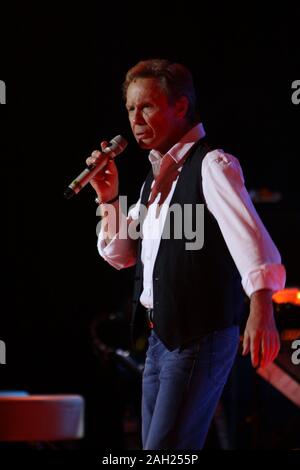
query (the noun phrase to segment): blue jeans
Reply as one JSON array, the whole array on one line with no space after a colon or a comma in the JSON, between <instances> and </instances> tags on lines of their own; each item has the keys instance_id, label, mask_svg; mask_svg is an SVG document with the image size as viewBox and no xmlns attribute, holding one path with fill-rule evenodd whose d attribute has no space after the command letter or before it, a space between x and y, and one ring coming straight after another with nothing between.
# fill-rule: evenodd
<instances>
[{"instance_id":1,"label":"blue jeans","mask_svg":"<svg viewBox=\"0 0 300 470\"><path fill-rule=\"evenodd\" d=\"M204 336L183 349L181 348L170 351L165 347L153 330L150 335L143 377L142 415L142 433L143 449L152 450L165 450L169 449L186 450L197 450L203 447L216 408L228 376L233 364L239 342L239 329L236 325L222 330L213 332Z\"/></svg>"}]
</instances>

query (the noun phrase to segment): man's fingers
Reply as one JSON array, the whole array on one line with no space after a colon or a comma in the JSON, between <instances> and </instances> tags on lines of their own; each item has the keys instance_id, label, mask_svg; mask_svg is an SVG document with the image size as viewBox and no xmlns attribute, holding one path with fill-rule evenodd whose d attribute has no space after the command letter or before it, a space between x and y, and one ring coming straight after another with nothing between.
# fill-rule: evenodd
<instances>
[{"instance_id":1,"label":"man's fingers","mask_svg":"<svg viewBox=\"0 0 300 470\"><path fill-rule=\"evenodd\" d=\"M110 144L106 141L102 141L100 144L101 148L101 150L103 150Z\"/></svg>"},{"instance_id":2,"label":"man's fingers","mask_svg":"<svg viewBox=\"0 0 300 470\"><path fill-rule=\"evenodd\" d=\"M86 163L88 166L94 164L100 156L102 154L97 150L95 150L91 153L90 158L89 156L86 160Z\"/></svg>"},{"instance_id":3,"label":"man's fingers","mask_svg":"<svg viewBox=\"0 0 300 470\"><path fill-rule=\"evenodd\" d=\"M113 159L108 159L107 163L104 168L99 171L98 175L102 173L106 175L106 179L113 179L114 176L116 172L116 168ZM103 156L100 151L96 150L94 150L91 154L86 160L86 163L88 166L98 162L99 159L103 158Z\"/></svg>"},{"instance_id":4,"label":"man's fingers","mask_svg":"<svg viewBox=\"0 0 300 470\"><path fill-rule=\"evenodd\" d=\"M91 165L95 163L98 159L102 157L103 158L101 151L97 150L94 150L91 154L86 161L87 165ZM100 145L101 147L102 152L109 144L107 141L103 141Z\"/></svg>"},{"instance_id":5,"label":"man's fingers","mask_svg":"<svg viewBox=\"0 0 300 470\"><path fill-rule=\"evenodd\" d=\"M245 330L243 341L243 350L242 355L245 355L249 353L250 347L250 339L248 334Z\"/></svg>"},{"instance_id":6,"label":"man's fingers","mask_svg":"<svg viewBox=\"0 0 300 470\"><path fill-rule=\"evenodd\" d=\"M278 334L276 332L276 334L272 336L272 350L271 361L274 361L276 358L280 350L280 339Z\"/></svg>"},{"instance_id":7,"label":"man's fingers","mask_svg":"<svg viewBox=\"0 0 300 470\"><path fill-rule=\"evenodd\" d=\"M258 365L261 367L266 367L266 366L270 361L271 363L272 352L270 339L268 334L264 334L262 337L261 342L261 363Z\"/></svg>"},{"instance_id":8,"label":"man's fingers","mask_svg":"<svg viewBox=\"0 0 300 470\"><path fill-rule=\"evenodd\" d=\"M259 359L261 336L260 334L256 333L256 334L251 336L250 341L251 360L252 362L253 367L257 367L259 363Z\"/></svg>"},{"instance_id":9,"label":"man's fingers","mask_svg":"<svg viewBox=\"0 0 300 470\"><path fill-rule=\"evenodd\" d=\"M265 367L270 363L274 361L278 354L280 349L280 341L279 336L276 331L276 333L272 332L271 334L265 334L262 339L261 343L262 347L262 356L261 367Z\"/></svg>"}]
</instances>

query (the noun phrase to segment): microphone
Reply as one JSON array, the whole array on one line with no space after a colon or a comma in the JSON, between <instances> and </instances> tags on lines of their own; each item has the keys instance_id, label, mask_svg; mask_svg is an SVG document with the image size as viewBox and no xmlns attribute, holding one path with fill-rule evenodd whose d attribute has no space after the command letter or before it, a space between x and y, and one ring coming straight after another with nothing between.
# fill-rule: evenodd
<instances>
[{"instance_id":1,"label":"microphone","mask_svg":"<svg viewBox=\"0 0 300 470\"><path fill-rule=\"evenodd\" d=\"M124 151L128 143L120 134L111 140L108 146L104 150L100 152L103 158L99 158L99 161L89 166L73 180L64 193L64 196L69 199L79 192L99 171L107 165L108 160L115 157Z\"/></svg>"}]
</instances>

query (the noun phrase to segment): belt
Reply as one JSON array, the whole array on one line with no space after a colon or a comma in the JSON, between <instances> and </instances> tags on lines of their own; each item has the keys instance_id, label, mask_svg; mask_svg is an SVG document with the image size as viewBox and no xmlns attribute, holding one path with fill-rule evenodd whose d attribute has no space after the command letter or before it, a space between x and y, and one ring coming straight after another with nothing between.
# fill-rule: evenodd
<instances>
[{"instance_id":1,"label":"belt","mask_svg":"<svg viewBox=\"0 0 300 470\"><path fill-rule=\"evenodd\" d=\"M146 308L146 315L148 327L152 329L154 327L153 320L153 308Z\"/></svg>"}]
</instances>

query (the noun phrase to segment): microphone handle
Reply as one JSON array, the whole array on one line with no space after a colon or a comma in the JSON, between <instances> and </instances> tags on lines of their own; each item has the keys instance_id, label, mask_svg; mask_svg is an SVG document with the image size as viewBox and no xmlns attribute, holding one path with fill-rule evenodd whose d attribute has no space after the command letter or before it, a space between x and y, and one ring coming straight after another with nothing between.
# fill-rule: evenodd
<instances>
[{"instance_id":1,"label":"microphone handle","mask_svg":"<svg viewBox=\"0 0 300 470\"><path fill-rule=\"evenodd\" d=\"M97 173L106 166L109 159L112 155L109 157L103 158L96 164L90 165L80 173L80 175L73 180L64 193L64 196L69 199L79 192ZM102 155L105 156L105 152L102 152Z\"/></svg>"}]
</instances>

